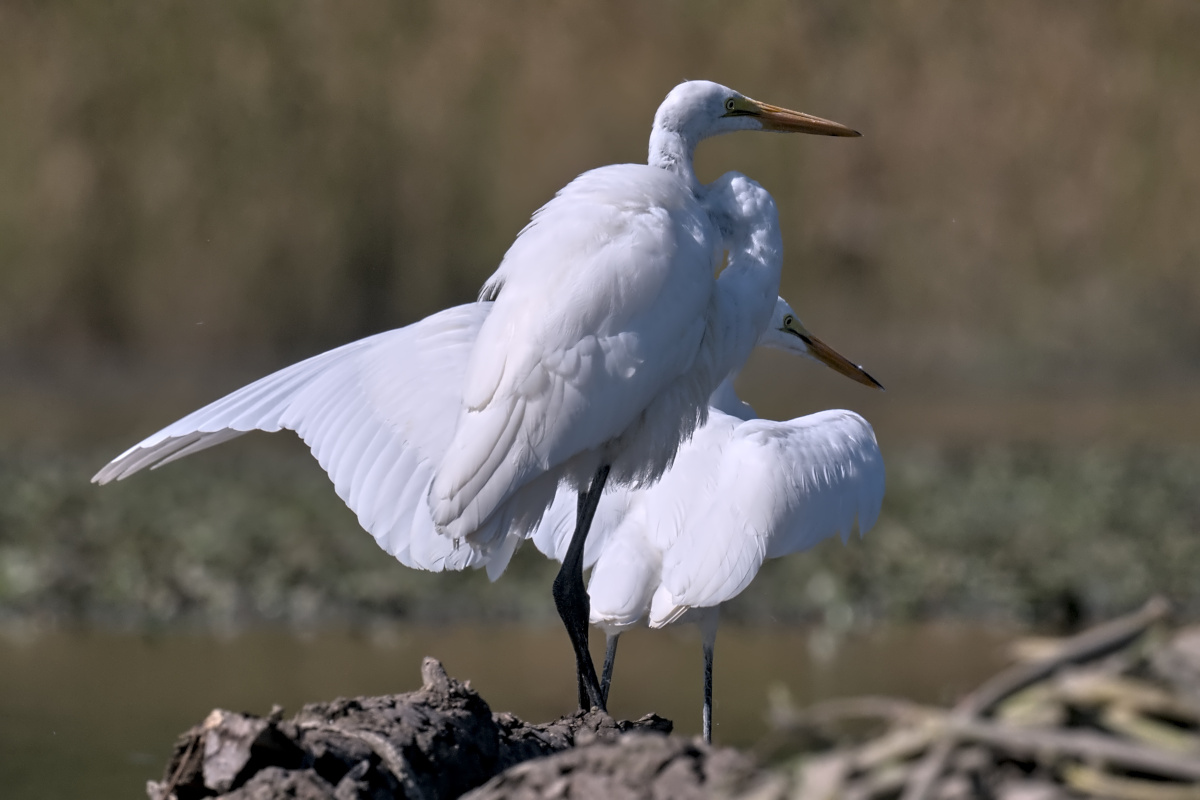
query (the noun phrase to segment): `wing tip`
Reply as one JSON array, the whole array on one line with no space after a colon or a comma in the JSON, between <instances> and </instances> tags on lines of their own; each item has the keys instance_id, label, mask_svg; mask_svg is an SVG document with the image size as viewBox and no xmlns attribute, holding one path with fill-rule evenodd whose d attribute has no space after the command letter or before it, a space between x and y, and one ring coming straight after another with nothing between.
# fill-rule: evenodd
<instances>
[{"instance_id":1,"label":"wing tip","mask_svg":"<svg viewBox=\"0 0 1200 800\"><path fill-rule=\"evenodd\" d=\"M122 458L118 458L108 463L90 478L90 483L100 486L106 485L114 481L118 481L124 479Z\"/></svg>"}]
</instances>

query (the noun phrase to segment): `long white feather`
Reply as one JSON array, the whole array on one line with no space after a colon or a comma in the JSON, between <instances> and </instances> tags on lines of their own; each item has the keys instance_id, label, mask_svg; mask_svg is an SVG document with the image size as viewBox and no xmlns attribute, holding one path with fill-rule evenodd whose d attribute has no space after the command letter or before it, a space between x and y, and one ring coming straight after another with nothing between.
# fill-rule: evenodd
<instances>
[{"instance_id":1,"label":"long white feather","mask_svg":"<svg viewBox=\"0 0 1200 800\"><path fill-rule=\"evenodd\" d=\"M649 622L654 628L674 621L689 608L715 606L740 594L753 579L764 561L808 549L825 539L868 530L877 519L884 491L884 466L872 428L858 413L832 409L785 422L717 420L717 428L729 426L729 436L697 436L697 446L704 449L703 460L718 475L710 497L694 499L692 509L663 557L662 580L653 599ZM679 474L681 480L649 491L686 491L687 475ZM693 468L689 446L689 469L703 469L701 462Z\"/></svg>"},{"instance_id":2,"label":"long white feather","mask_svg":"<svg viewBox=\"0 0 1200 800\"><path fill-rule=\"evenodd\" d=\"M746 418L748 407L738 401L743 413L736 417L710 407L708 421L680 448L675 463L656 485L638 489L618 487L606 493L590 533L585 561L593 570L589 586L592 622L612 632L633 625L649 612L651 626L658 627L679 620L689 609L713 607L738 595L750 584L765 560L809 549L824 539L868 531L877 519L884 491L884 467L872 427L852 411L825 411L783 422ZM558 497L531 538L545 555L562 560L574 526L573 497Z\"/></svg>"},{"instance_id":3,"label":"long white feather","mask_svg":"<svg viewBox=\"0 0 1200 800\"><path fill-rule=\"evenodd\" d=\"M448 309L409 326L363 339L295 364L229 394L157 432L111 461L92 479L99 484L122 479L146 467L155 467L254 430L275 431L286 429L297 431L332 480L336 491L383 548L409 566L435 570L463 568L487 563L489 547L502 545L505 539L498 527L481 532L474 548L435 533L426 499L435 466L453 437L467 362L491 303L475 303Z\"/></svg>"}]
</instances>

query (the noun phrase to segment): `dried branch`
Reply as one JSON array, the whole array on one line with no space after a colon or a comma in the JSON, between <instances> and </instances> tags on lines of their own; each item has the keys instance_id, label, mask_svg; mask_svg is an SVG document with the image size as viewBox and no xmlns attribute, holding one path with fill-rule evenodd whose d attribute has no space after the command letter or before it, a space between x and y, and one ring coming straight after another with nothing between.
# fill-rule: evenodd
<instances>
[{"instance_id":1,"label":"dried branch","mask_svg":"<svg viewBox=\"0 0 1200 800\"><path fill-rule=\"evenodd\" d=\"M1099 658L1123 647L1140 636L1152 625L1166 616L1170 606L1162 597L1153 597L1137 612L1089 630L1066 641L1055 653L1040 661L1018 664L998 674L962 700L954 709L954 717L964 722L983 716L1006 698L1048 677L1066 665L1082 663ZM948 739L940 742L927 752L922 762L913 772L901 800L925 800L942 772L953 747L953 742Z\"/></svg>"},{"instance_id":2,"label":"dried branch","mask_svg":"<svg viewBox=\"0 0 1200 800\"><path fill-rule=\"evenodd\" d=\"M1064 779L1068 786L1086 794L1119 800L1200 800L1200 786L1164 783L1157 781L1118 777L1093 768L1081 765L1074 765L1064 770Z\"/></svg>"},{"instance_id":3,"label":"dried branch","mask_svg":"<svg viewBox=\"0 0 1200 800\"><path fill-rule=\"evenodd\" d=\"M1175 755L1146 745L1086 731L1028 729L948 715L945 732L948 742L971 741L985 744L1003 751L1051 766L1065 757L1091 763L1101 762L1117 767L1182 780L1200 782L1200 760L1193 755Z\"/></svg>"}]
</instances>

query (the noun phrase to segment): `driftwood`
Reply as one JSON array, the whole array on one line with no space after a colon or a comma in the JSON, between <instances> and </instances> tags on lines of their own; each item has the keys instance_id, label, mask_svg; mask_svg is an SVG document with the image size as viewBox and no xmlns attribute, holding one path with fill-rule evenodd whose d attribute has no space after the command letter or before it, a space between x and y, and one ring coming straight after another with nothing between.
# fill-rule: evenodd
<instances>
[{"instance_id":1,"label":"driftwood","mask_svg":"<svg viewBox=\"0 0 1200 800\"><path fill-rule=\"evenodd\" d=\"M1195 691L1200 670L1200 631L1187 628L1156 647L1146 648L1145 634L1167 614L1167 603L1155 598L1139 611L1061 642L1051 653L1000 672L948 711L889 698L858 698L830 701L802 710L775 710L775 739L759 752L779 760L789 738L800 741L792 783L803 790L790 796L821 798L1024 798L1028 800L1094 796L1138 800L1200 800L1200 704ZM863 722L875 722L874 732L863 733ZM845 733L847 724L858 726L858 733Z\"/></svg>"},{"instance_id":2,"label":"driftwood","mask_svg":"<svg viewBox=\"0 0 1200 800\"><path fill-rule=\"evenodd\" d=\"M1165 616L1168 610L1166 601L1157 597L1152 599L1139 612L1083 633L1046 658L1016 666L996 676L956 705L954 715L964 724L991 711L998 703L1027 687L1050 676L1065 665L1085 662L1105 655L1136 639L1151 625ZM947 737L936 744L925 757L908 783L901 800L922 800L930 795L933 785L942 773L954 743Z\"/></svg>"}]
</instances>

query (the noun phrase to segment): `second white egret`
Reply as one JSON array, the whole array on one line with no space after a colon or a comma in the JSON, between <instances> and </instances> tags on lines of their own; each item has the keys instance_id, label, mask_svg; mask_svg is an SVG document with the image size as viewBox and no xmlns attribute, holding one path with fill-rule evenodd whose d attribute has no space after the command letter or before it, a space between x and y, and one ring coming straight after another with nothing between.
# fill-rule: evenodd
<instances>
[{"instance_id":1,"label":"second white egret","mask_svg":"<svg viewBox=\"0 0 1200 800\"><path fill-rule=\"evenodd\" d=\"M878 517L884 490L884 466L872 427L855 412L833 409L782 422L761 419L736 395L731 374L712 396L708 419L680 449L673 465L652 487L611 489L594 523L584 560L592 569L588 587L591 623L605 631L607 642L601 689L606 701L619 635L648 616L652 629L686 619L699 624L703 634L704 674L703 737L711 742L713 652L720 604L737 596L751 583L765 560L803 551L830 537L868 531ZM757 343L821 361L867 386L883 387L807 331L785 301L779 297L772 321ZM560 499L550 507L533 539L547 556L563 558L573 521L572 509Z\"/></svg>"}]
</instances>

